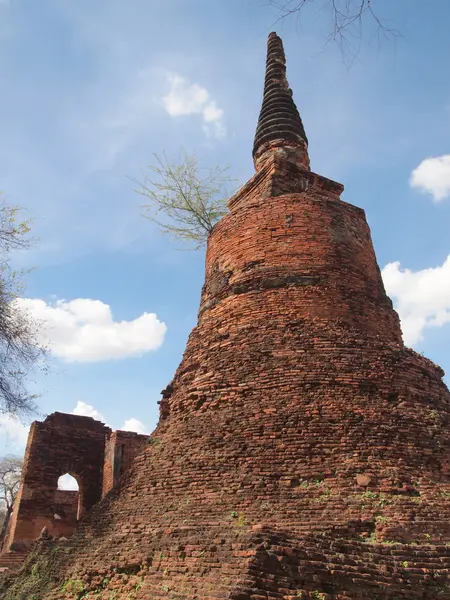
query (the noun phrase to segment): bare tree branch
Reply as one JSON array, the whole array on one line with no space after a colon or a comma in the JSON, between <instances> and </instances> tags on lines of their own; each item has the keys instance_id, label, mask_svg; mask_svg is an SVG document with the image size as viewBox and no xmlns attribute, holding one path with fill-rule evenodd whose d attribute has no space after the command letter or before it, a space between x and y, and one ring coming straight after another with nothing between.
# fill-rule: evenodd
<instances>
[{"instance_id":1,"label":"bare tree branch","mask_svg":"<svg viewBox=\"0 0 450 600\"><path fill-rule=\"evenodd\" d=\"M227 212L226 201L229 196L227 185L234 181L225 174L229 169L216 167L209 170L202 170L199 166L197 157L193 154L189 154L183 151L181 162L171 162L164 153L160 156L154 153L155 163L149 167L150 175L146 176L142 182L133 181L139 186L135 191L151 202L142 206L144 210L144 216L156 223L164 234L169 234L177 239L193 244L195 249L201 247L206 241L215 224Z\"/></svg>"},{"instance_id":2,"label":"bare tree branch","mask_svg":"<svg viewBox=\"0 0 450 600\"><path fill-rule=\"evenodd\" d=\"M374 30L374 35L379 38L392 39L401 35L398 29L388 25L388 20L382 17L378 11L380 4L379 0L267 0L268 4L278 10L277 22L289 18L295 17L300 18L308 7L317 6L319 10L326 13L329 19L329 32L326 38L326 43L336 42L339 46L345 62L353 61L358 52L363 34L363 29L366 24ZM352 42L356 44L356 50L352 50Z\"/></svg>"},{"instance_id":3,"label":"bare tree branch","mask_svg":"<svg viewBox=\"0 0 450 600\"><path fill-rule=\"evenodd\" d=\"M13 456L6 456L0 460L0 549L3 543L19 489L23 462L21 458Z\"/></svg>"},{"instance_id":4,"label":"bare tree branch","mask_svg":"<svg viewBox=\"0 0 450 600\"><path fill-rule=\"evenodd\" d=\"M40 324L35 321L26 313L17 300L23 292L24 287L23 280L26 271L15 271L11 266L11 252L15 250L28 249L34 241L29 238L30 220L20 220L18 207L8 205L0 200L0 413L7 413L21 415L34 412L36 407L35 402L36 396L27 390L28 376L34 367L45 368L46 350L37 342L37 334Z\"/></svg>"}]
</instances>

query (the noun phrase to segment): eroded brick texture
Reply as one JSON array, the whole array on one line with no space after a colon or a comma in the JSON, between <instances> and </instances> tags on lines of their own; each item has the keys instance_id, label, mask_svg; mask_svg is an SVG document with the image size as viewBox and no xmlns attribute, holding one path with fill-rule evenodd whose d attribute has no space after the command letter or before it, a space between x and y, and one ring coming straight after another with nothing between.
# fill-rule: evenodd
<instances>
[{"instance_id":1,"label":"eroded brick texture","mask_svg":"<svg viewBox=\"0 0 450 600\"><path fill-rule=\"evenodd\" d=\"M267 196L279 177L287 179L292 166L281 176L276 158L265 163L266 175L252 193L247 186L230 202L231 212L215 227L208 244L205 281L197 327L191 333L184 356L166 396L160 424L119 484L82 522L70 543L70 560L61 555L59 573L108 599L114 590L119 598L150 598L259 600L291 597L373 599L449 597L447 586L450 533L450 479L449 392L442 380L443 370L402 344L398 318L383 287L363 211L339 200L338 186L304 170L302 177L309 183L303 191Z\"/></svg>"},{"instance_id":2,"label":"eroded brick texture","mask_svg":"<svg viewBox=\"0 0 450 600\"><path fill-rule=\"evenodd\" d=\"M103 474L103 487L102 496L106 495L112 489L116 486L120 478L125 471L129 469L136 456L147 444L148 436L135 433L136 432L116 431L111 434L106 441L105 452L105 460Z\"/></svg>"},{"instance_id":3,"label":"eroded brick texture","mask_svg":"<svg viewBox=\"0 0 450 600\"><path fill-rule=\"evenodd\" d=\"M27 545L38 537L44 526L53 533L62 528L68 533L73 526L73 514L70 510L66 518L56 518L55 514L62 517L63 508L60 499L65 495L57 492L57 484L60 476L69 473L76 479L79 486L79 496L76 516L80 517L101 498L105 438L111 429L89 417L83 417L61 413L54 413L41 422L35 421L31 427L26 450L21 484L13 515L8 539L5 545L7 550L13 543Z\"/></svg>"},{"instance_id":4,"label":"eroded brick texture","mask_svg":"<svg viewBox=\"0 0 450 600\"><path fill-rule=\"evenodd\" d=\"M292 600L296 598L354 600L449 599L450 539L450 394L442 379L443 370L402 344L399 320L384 289L363 210L341 201L342 185L310 172L305 161L296 164L297 149L268 144L265 158L254 178L229 202L230 213L217 224L209 238L198 323L190 335L182 361L162 401L160 422L147 445L111 492L82 521L63 552L41 551L57 576L42 596L46 600L74 597L63 582L78 581L83 590L99 599L254 600ZM31 583L25 571L15 583L14 594Z\"/></svg>"},{"instance_id":5,"label":"eroded brick texture","mask_svg":"<svg viewBox=\"0 0 450 600\"><path fill-rule=\"evenodd\" d=\"M31 427L26 450L21 485L2 552L26 549L40 534L43 528L47 528L49 534L55 538L71 536L78 522L86 512L114 487L123 473L130 467L136 455L147 442L148 436L122 431L111 432L110 428L92 418L61 413L54 413L41 422L34 422ZM68 473L77 480L79 492L57 490L58 477Z\"/></svg>"}]
</instances>

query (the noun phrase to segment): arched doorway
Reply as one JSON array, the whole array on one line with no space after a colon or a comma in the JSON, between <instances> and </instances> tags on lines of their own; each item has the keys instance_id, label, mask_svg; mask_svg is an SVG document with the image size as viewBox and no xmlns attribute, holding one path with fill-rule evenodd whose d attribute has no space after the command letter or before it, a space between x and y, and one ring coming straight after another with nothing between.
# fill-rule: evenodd
<instances>
[{"instance_id":1,"label":"arched doorway","mask_svg":"<svg viewBox=\"0 0 450 600\"><path fill-rule=\"evenodd\" d=\"M70 473L65 473L57 479L57 488L55 491L52 512L52 528L56 535L68 537L72 534L77 522L80 517L80 497L81 491L79 478Z\"/></svg>"},{"instance_id":2,"label":"arched doorway","mask_svg":"<svg viewBox=\"0 0 450 600\"><path fill-rule=\"evenodd\" d=\"M58 480L57 487L58 490L75 491L79 491L79 486L77 481L75 477L74 477L68 473L60 476Z\"/></svg>"}]
</instances>

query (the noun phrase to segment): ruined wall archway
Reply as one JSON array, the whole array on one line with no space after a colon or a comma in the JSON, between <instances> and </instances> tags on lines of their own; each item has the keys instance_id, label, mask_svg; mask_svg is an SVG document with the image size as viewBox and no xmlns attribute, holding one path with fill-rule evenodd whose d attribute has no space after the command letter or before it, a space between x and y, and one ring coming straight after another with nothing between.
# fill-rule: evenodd
<instances>
[{"instance_id":1,"label":"ruined wall archway","mask_svg":"<svg viewBox=\"0 0 450 600\"><path fill-rule=\"evenodd\" d=\"M112 431L102 423L89 417L59 413L54 413L41 422L34 422L31 427L25 455L21 484L11 525L6 542L6 549L13 544L26 547L39 536L45 526L52 535L70 536L77 523L92 506L101 499L105 448L105 443ZM58 479L65 474L69 474L76 479L79 487L78 493L68 490L58 490ZM55 518L55 514L61 517L60 512L64 512L66 518Z\"/></svg>"},{"instance_id":2,"label":"ruined wall archway","mask_svg":"<svg viewBox=\"0 0 450 600\"><path fill-rule=\"evenodd\" d=\"M77 523L80 517L80 505L82 505L82 501L83 487L81 478L75 474L70 473L66 473L58 477L55 497L54 514L53 516L56 521L67 521Z\"/></svg>"},{"instance_id":3,"label":"ruined wall archway","mask_svg":"<svg viewBox=\"0 0 450 600\"><path fill-rule=\"evenodd\" d=\"M76 474L66 473L58 477L57 489L61 490L70 491L79 491L80 487Z\"/></svg>"}]
</instances>

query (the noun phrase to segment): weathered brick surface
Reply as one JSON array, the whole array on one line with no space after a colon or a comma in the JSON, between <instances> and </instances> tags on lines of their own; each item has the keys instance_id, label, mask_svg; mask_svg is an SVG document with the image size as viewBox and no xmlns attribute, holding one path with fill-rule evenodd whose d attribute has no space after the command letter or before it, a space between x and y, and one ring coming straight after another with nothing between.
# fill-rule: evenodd
<instances>
[{"instance_id":1,"label":"weathered brick surface","mask_svg":"<svg viewBox=\"0 0 450 600\"><path fill-rule=\"evenodd\" d=\"M13 513L8 538L4 546L6 550L14 543L27 545L38 537L44 526L54 533L59 529L64 529L65 535L73 526L73 514L68 514L66 519L56 519L63 495L57 493L57 484L60 476L69 473L77 480L80 489L77 512L79 518L101 498L105 437L112 430L89 417L83 417L61 413L54 413L41 422L35 421L31 427L24 459L24 464L21 483L15 509Z\"/></svg>"},{"instance_id":2,"label":"weathered brick surface","mask_svg":"<svg viewBox=\"0 0 450 600\"><path fill-rule=\"evenodd\" d=\"M2 552L8 552L11 548L24 549L39 537L44 526L53 537L69 537L73 533L78 521L84 514L116 485L121 475L129 469L137 453L146 445L148 436L122 431L113 432L103 424L89 417L54 412L42 422L35 421L31 427L25 454L21 484ZM58 478L66 473L71 474L78 482L79 492L57 490Z\"/></svg>"},{"instance_id":3,"label":"weathered brick surface","mask_svg":"<svg viewBox=\"0 0 450 600\"><path fill-rule=\"evenodd\" d=\"M286 64L284 51L281 39L273 33L269 36L263 100L255 137L253 149L253 157L256 170L260 170L267 157L271 155L273 146L295 155L295 163L309 167L309 159L307 149L307 139L301 118L293 99L292 91L289 87L286 76Z\"/></svg>"},{"instance_id":4,"label":"weathered brick surface","mask_svg":"<svg viewBox=\"0 0 450 600\"><path fill-rule=\"evenodd\" d=\"M136 598L229 598L239 599L286 598L300 594L330 594L336 598L432 598L444 592L450 561L446 544L450 542L449 393L442 380L443 370L401 344L398 318L384 292L363 212L320 191L313 185L303 193L261 198L261 192L232 200L231 213L216 226L209 241L199 323L190 336L183 359L167 395L164 416L149 443L114 490L84 518L70 544L70 561L57 570L68 580L80 580L87 587L125 599L136 585ZM252 529L266 528L266 548L255 551ZM64 597L59 590L47 598Z\"/></svg>"},{"instance_id":5,"label":"weathered brick surface","mask_svg":"<svg viewBox=\"0 0 450 600\"><path fill-rule=\"evenodd\" d=\"M136 432L127 432L119 430L111 434L106 440L105 453L105 460L103 474L103 485L102 496L106 495L111 489L116 486L123 473L130 468L136 455L147 445L148 436L135 433Z\"/></svg>"},{"instance_id":6,"label":"weathered brick surface","mask_svg":"<svg viewBox=\"0 0 450 600\"><path fill-rule=\"evenodd\" d=\"M450 395L438 366L403 345L398 317L384 289L363 211L338 199L343 186L308 171L305 160L295 164L298 149L268 145L256 176L229 201L230 213L216 225L209 239L198 324L191 333L183 359L162 401L160 424L115 488L87 514L62 552L41 552L42 571L56 573L53 582L40 588L44 599L76 598L66 583L75 582L98 599L266 600L302 598L352 600L449 599L450 539ZM8 600L32 591L31 561L4 597Z\"/></svg>"}]
</instances>

